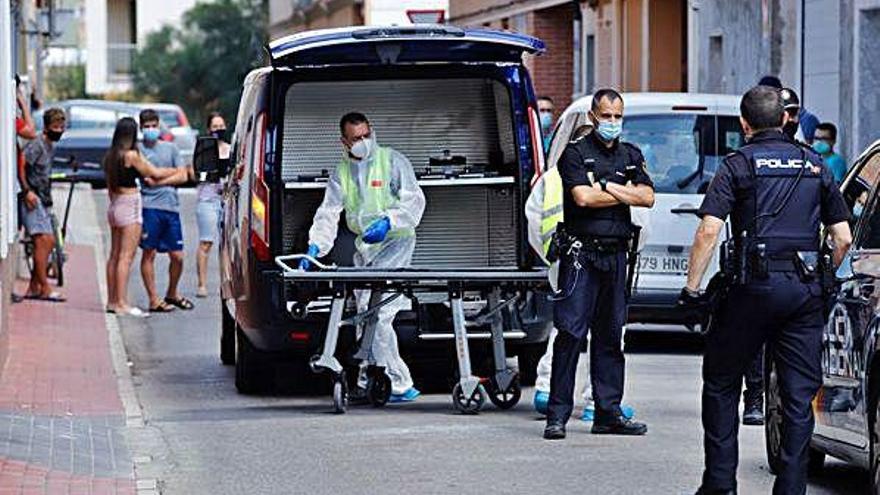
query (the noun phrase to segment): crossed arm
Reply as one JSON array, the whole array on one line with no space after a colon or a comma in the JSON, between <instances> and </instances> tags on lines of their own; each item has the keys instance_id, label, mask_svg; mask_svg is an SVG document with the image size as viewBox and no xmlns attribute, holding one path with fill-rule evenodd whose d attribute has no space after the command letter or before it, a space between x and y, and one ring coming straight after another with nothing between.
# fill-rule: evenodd
<instances>
[{"instance_id":1,"label":"crossed arm","mask_svg":"<svg viewBox=\"0 0 880 495\"><path fill-rule=\"evenodd\" d=\"M606 191L602 191L601 184L595 183L591 186L582 185L573 187L571 192L577 205L581 207L598 208L604 208L621 204L632 206L652 207L654 203L654 192L652 187L643 184L633 185L630 181L625 185L609 182L606 186Z\"/></svg>"}]
</instances>

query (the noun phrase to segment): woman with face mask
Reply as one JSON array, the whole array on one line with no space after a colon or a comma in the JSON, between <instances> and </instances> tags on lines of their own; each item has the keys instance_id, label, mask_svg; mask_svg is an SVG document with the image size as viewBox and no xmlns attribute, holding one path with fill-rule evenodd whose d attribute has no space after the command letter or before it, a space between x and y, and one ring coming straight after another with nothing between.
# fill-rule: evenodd
<instances>
[{"instance_id":1,"label":"woman with face mask","mask_svg":"<svg viewBox=\"0 0 880 495\"><path fill-rule=\"evenodd\" d=\"M197 297L203 298L207 296L207 265L210 251L217 238L222 211L222 198L223 186L222 182L200 182L197 187L197 220L199 235L199 246L197 254L197 270L198 282ZM207 132L218 140L219 155L222 170L228 170L230 147L228 141L226 121L219 112L211 112L207 120Z\"/></svg>"}]
</instances>

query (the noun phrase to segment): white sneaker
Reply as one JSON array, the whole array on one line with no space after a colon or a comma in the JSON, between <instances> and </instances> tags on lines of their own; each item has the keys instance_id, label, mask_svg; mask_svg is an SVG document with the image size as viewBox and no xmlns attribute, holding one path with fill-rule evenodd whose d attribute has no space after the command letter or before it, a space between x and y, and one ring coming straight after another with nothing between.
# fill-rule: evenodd
<instances>
[{"instance_id":1,"label":"white sneaker","mask_svg":"<svg viewBox=\"0 0 880 495\"><path fill-rule=\"evenodd\" d=\"M137 307L129 307L128 309L120 311L121 310L116 310L116 315L128 316L138 318L147 318L151 315L149 313L144 311Z\"/></svg>"}]
</instances>

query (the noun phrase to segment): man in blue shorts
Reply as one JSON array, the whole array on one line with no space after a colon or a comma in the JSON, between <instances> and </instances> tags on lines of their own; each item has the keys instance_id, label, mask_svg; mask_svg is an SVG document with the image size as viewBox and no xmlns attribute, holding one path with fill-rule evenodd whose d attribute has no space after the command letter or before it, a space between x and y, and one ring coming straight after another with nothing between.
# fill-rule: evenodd
<instances>
[{"instance_id":1,"label":"man in blue shorts","mask_svg":"<svg viewBox=\"0 0 880 495\"><path fill-rule=\"evenodd\" d=\"M143 231L140 246L143 250L141 262L141 272L144 284L150 300L149 307L151 312L168 312L178 308L188 310L193 308L193 302L178 294L178 284L183 271L184 249L182 230L179 212L179 200L176 187L168 185L154 185L142 184L141 192L143 203ZM144 109L139 116L143 139L140 150L144 157L156 167L185 168L176 145L160 140L160 124L159 115L154 110ZM156 287L154 264L157 252L169 254L169 283L164 300L159 297Z\"/></svg>"}]
</instances>

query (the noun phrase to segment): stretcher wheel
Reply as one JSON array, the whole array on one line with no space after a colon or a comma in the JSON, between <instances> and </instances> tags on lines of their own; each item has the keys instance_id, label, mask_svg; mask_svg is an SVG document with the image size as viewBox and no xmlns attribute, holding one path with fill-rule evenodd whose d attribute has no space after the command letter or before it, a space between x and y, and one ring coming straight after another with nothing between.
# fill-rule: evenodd
<instances>
[{"instance_id":1,"label":"stretcher wheel","mask_svg":"<svg viewBox=\"0 0 880 495\"><path fill-rule=\"evenodd\" d=\"M370 403L375 407L382 407L386 405L391 395L391 379L384 373L384 369L369 374L367 385L367 397Z\"/></svg>"},{"instance_id":2,"label":"stretcher wheel","mask_svg":"<svg viewBox=\"0 0 880 495\"><path fill-rule=\"evenodd\" d=\"M323 370L315 365L320 359L321 356L316 354L312 356L309 360L309 366L312 372L314 373L318 373Z\"/></svg>"},{"instance_id":3,"label":"stretcher wheel","mask_svg":"<svg viewBox=\"0 0 880 495\"><path fill-rule=\"evenodd\" d=\"M469 397L466 397L464 392L460 383L455 385L452 396L453 400L453 405L455 409L463 414L477 414L482 408L487 396L486 390L481 383Z\"/></svg>"},{"instance_id":4,"label":"stretcher wheel","mask_svg":"<svg viewBox=\"0 0 880 495\"><path fill-rule=\"evenodd\" d=\"M348 402L348 391L344 376L340 374L340 377L335 380L333 384L332 391L334 409L334 413L341 414L345 413Z\"/></svg>"},{"instance_id":5,"label":"stretcher wheel","mask_svg":"<svg viewBox=\"0 0 880 495\"><path fill-rule=\"evenodd\" d=\"M520 400L522 392L519 381L519 376L516 374L506 390L501 390L493 376L491 383L491 390L489 396L489 398L494 405L501 409L509 409L515 406Z\"/></svg>"}]
</instances>

